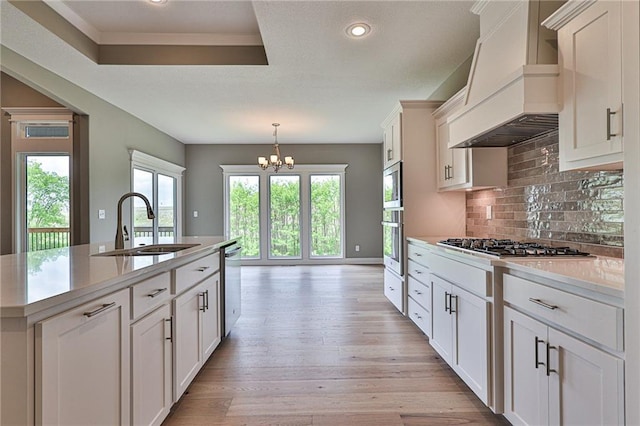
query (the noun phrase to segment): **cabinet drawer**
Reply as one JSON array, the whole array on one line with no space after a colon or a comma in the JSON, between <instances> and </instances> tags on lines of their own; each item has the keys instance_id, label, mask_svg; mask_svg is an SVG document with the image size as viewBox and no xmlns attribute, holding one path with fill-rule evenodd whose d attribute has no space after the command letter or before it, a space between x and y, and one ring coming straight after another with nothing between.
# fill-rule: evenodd
<instances>
[{"instance_id":1,"label":"cabinet drawer","mask_svg":"<svg viewBox=\"0 0 640 426\"><path fill-rule=\"evenodd\" d=\"M429 337L431 336L431 324L430 313L411 298L408 298L408 309L407 314L414 323Z\"/></svg>"},{"instance_id":2,"label":"cabinet drawer","mask_svg":"<svg viewBox=\"0 0 640 426\"><path fill-rule=\"evenodd\" d=\"M425 284L429 284L429 276L430 272L429 268L418 263L412 260L408 260L408 269L407 273L415 279Z\"/></svg>"},{"instance_id":3,"label":"cabinet drawer","mask_svg":"<svg viewBox=\"0 0 640 426\"><path fill-rule=\"evenodd\" d=\"M412 243L408 243L408 258L413 261L420 264L425 267L429 268L429 257L430 251L425 247L423 247Z\"/></svg>"},{"instance_id":4,"label":"cabinet drawer","mask_svg":"<svg viewBox=\"0 0 640 426\"><path fill-rule=\"evenodd\" d=\"M423 308L431 312L431 289L430 284L424 284L421 282L414 279L412 276L407 277L408 283L408 296L423 307ZM428 280L428 276L424 278Z\"/></svg>"},{"instance_id":5,"label":"cabinet drawer","mask_svg":"<svg viewBox=\"0 0 640 426\"><path fill-rule=\"evenodd\" d=\"M403 303L404 299L403 290L403 283L402 279L386 269L385 268L384 277L384 294L394 305L400 312L403 312Z\"/></svg>"},{"instance_id":6,"label":"cabinet drawer","mask_svg":"<svg viewBox=\"0 0 640 426\"><path fill-rule=\"evenodd\" d=\"M169 300L170 296L170 273L166 272L143 281L131 287L132 309L131 319L136 319L144 315Z\"/></svg>"},{"instance_id":7,"label":"cabinet drawer","mask_svg":"<svg viewBox=\"0 0 640 426\"><path fill-rule=\"evenodd\" d=\"M490 273L484 269L438 255L430 255L430 265L431 273L440 277L470 292L483 297L490 296L491 292L491 286Z\"/></svg>"},{"instance_id":8,"label":"cabinet drawer","mask_svg":"<svg viewBox=\"0 0 640 426\"><path fill-rule=\"evenodd\" d=\"M623 309L602 303L518 277L508 274L503 275L503 293L505 302L530 312L562 327L619 351L623 351L623 331L622 327Z\"/></svg>"},{"instance_id":9,"label":"cabinet drawer","mask_svg":"<svg viewBox=\"0 0 640 426\"><path fill-rule=\"evenodd\" d=\"M182 266L175 269L175 275L173 293L177 294L183 291L219 270L220 261L218 252L212 254L205 256L190 263Z\"/></svg>"}]
</instances>

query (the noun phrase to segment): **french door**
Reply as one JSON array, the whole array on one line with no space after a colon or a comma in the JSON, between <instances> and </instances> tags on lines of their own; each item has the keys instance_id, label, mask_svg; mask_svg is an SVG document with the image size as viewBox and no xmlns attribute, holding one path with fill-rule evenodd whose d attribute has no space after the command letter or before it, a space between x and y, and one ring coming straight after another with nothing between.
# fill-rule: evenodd
<instances>
[{"instance_id":1,"label":"french door","mask_svg":"<svg viewBox=\"0 0 640 426\"><path fill-rule=\"evenodd\" d=\"M268 262L302 263L316 259L344 258L344 165L324 166L297 166L293 172L268 173L257 170L255 166L223 166L225 173L225 234L230 237L241 237L244 259Z\"/></svg>"}]
</instances>

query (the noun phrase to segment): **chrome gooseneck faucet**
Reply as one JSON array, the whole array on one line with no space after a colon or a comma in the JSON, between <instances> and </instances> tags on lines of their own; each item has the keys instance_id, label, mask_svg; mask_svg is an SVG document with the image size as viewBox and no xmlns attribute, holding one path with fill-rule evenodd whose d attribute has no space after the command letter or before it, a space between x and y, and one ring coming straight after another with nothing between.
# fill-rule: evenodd
<instances>
[{"instance_id":1,"label":"chrome gooseneck faucet","mask_svg":"<svg viewBox=\"0 0 640 426\"><path fill-rule=\"evenodd\" d=\"M122 204L124 200L130 197L135 196L139 197L145 202L147 210L147 215L148 219L154 219L155 215L149 201L143 194L135 192L130 192L123 195L118 202L117 209L117 227L115 239L115 249L124 249L125 234L123 236L122 213ZM125 226L124 231L126 235L126 240L130 239L129 238Z\"/></svg>"}]
</instances>

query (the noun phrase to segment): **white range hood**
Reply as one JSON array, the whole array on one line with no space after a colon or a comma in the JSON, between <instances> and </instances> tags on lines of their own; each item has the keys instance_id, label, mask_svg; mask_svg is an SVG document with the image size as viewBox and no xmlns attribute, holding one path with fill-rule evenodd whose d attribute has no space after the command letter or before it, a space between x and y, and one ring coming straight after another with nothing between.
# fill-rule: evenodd
<instances>
[{"instance_id":1,"label":"white range hood","mask_svg":"<svg viewBox=\"0 0 640 426\"><path fill-rule=\"evenodd\" d=\"M557 82L559 74L556 33L540 26L541 22L561 6L563 1L531 0L482 0L475 3L472 12L480 15L480 37L477 42L469 77L463 107L448 119L450 137L449 148L481 147L503 147L518 143L557 128L559 107Z\"/></svg>"}]
</instances>

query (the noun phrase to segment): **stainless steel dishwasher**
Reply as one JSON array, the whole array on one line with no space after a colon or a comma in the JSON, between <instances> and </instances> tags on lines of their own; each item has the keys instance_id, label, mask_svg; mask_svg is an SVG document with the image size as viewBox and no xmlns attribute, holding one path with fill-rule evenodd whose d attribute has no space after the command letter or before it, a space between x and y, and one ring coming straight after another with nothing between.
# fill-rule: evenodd
<instances>
[{"instance_id":1,"label":"stainless steel dishwasher","mask_svg":"<svg viewBox=\"0 0 640 426\"><path fill-rule=\"evenodd\" d=\"M222 272L224 285L221 290L222 291L221 298L222 303L221 318L221 325L223 338L227 336L238 319L241 313L241 253L242 247L236 242L222 249L223 253Z\"/></svg>"}]
</instances>

